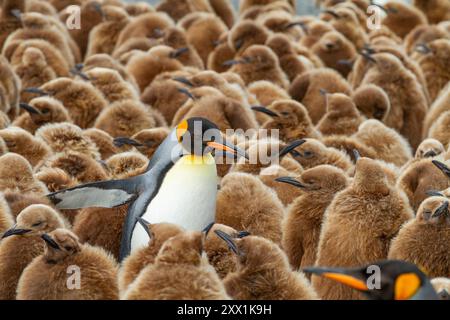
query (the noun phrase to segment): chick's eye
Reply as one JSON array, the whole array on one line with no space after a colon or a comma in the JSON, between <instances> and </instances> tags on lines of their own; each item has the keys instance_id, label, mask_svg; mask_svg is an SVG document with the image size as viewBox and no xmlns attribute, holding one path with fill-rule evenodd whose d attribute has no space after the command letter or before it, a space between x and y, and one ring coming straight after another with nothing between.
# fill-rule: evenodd
<instances>
[{"instance_id":1,"label":"chick's eye","mask_svg":"<svg viewBox=\"0 0 450 320\"><path fill-rule=\"evenodd\" d=\"M312 157L314 155L313 152L309 151L305 151L304 153L304 157Z\"/></svg>"},{"instance_id":2,"label":"chick's eye","mask_svg":"<svg viewBox=\"0 0 450 320\"><path fill-rule=\"evenodd\" d=\"M71 251L72 249L72 247L68 246L64 246L64 249L68 251Z\"/></svg>"},{"instance_id":3,"label":"chick's eye","mask_svg":"<svg viewBox=\"0 0 450 320\"><path fill-rule=\"evenodd\" d=\"M40 111L44 114L46 114L50 112L51 111L47 108L45 108Z\"/></svg>"},{"instance_id":4,"label":"chick's eye","mask_svg":"<svg viewBox=\"0 0 450 320\"><path fill-rule=\"evenodd\" d=\"M284 116L289 116L289 112L285 111L283 111L280 113Z\"/></svg>"},{"instance_id":5,"label":"chick's eye","mask_svg":"<svg viewBox=\"0 0 450 320\"><path fill-rule=\"evenodd\" d=\"M43 222L39 222L35 223L31 226L33 227L37 227L41 225L42 223Z\"/></svg>"},{"instance_id":6,"label":"chick's eye","mask_svg":"<svg viewBox=\"0 0 450 320\"><path fill-rule=\"evenodd\" d=\"M294 157L299 157L300 155L300 153L298 151L294 150L292 150L291 153Z\"/></svg>"}]
</instances>

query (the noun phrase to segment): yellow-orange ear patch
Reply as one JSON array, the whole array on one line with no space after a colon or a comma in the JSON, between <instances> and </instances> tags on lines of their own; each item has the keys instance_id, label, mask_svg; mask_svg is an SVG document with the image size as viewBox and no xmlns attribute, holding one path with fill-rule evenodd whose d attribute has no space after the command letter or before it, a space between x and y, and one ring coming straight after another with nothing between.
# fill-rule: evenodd
<instances>
[{"instance_id":1,"label":"yellow-orange ear patch","mask_svg":"<svg viewBox=\"0 0 450 320\"><path fill-rule=\"evenodd\" d=\"M397 277L395 284L395 300L408 300L416 293L420 286L420 280L418 276L414 273L406 273Z\"/></svg>"},{"instance_id":2,"label":"yellow-orange ear patch","mask_svg":"<svg viewBox=\"0 0 450 320\"><path fill-rule=\"evenodd\" d=\"M331 279L346 285L355 289L363 291L367 291L369 289L368 288L365 282L354 277L348 275L336 273L323 273L322 275L327 278Z\"/></svg>"},{"instance_id":3,"label":"yellow-orange ear patch","mask_svg":"<svg viewBox=\"0 0 450 320\"><path fill-rule=\"evenodd\" d=\"M178 141L181 141L181 137L187 132L188 128L188 124L187 120L184 120L178 125L176 130L176 134Z\"/></svg>"}]
</instances>

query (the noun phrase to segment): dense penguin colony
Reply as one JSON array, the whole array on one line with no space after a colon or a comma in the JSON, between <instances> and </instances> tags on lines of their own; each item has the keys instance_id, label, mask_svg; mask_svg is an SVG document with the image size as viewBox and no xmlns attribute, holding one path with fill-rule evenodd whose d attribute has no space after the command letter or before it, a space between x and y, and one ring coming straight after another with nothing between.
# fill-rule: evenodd
<instances>
[{"instance_id":1,"label":"dense penguin colony","mask_svg":"<svg viewBox=\"0 0 450 320\"><path fill-rule=\"evenodd\" d=\"M0 299L238 299L261 300L350 299L450 299L450 0L389 1L381 7L368 0L318 0L319 16L298 15L294 0L241 0L237 12L228 0L162 0L155 6L118 0L2 0L0 18ZM182 146L184 133L192 131L190 119L200 119L204 126L219 129L228 145L208 140L208 146L242 151L233 163L218 163L198 178L186 159L152 177L150 169L163 160L167 142L174 134ZM110 189L110 205L96 206L92 199L109 193L100 183L118 179L116 190L141 177L158 184L142 210L136 196L120 201L125 194L144 191L150 184L126 192ZM375 264L380 270L381 287L368 288L366 270ZM160 210L169 192L174 209L167 222ZM198 206L205 229L188 228ZM81 201L91 193L90 205L67 205L76 198ZM279 161L267 162L260 156L262 150L276 150L269 156ZM375 6L381 19L376 26L369 6ZM66 188L76 193L72 198L63 199ZM123 249L127 233L132 250ZM141 209L130 227L129 216ZM92 182L91 188L71 189ZM197 158L194 153L182 159Z\"/></svg>"}]
</instances>

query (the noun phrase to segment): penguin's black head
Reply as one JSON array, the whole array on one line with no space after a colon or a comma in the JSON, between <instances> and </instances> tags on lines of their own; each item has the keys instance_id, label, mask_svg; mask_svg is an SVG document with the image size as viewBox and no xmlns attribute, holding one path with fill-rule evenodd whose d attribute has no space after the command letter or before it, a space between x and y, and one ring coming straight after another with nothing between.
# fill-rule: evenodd
<instances>
[{"instance_id":1,"label":"penguin's black head","mask_svg":"<svg viewBox=\"0 0 450 320\"><path fill-rule=\"evenodd\" d=\"M242 156L247 158L245 152L234 145L230 143L226 142L221 132L215 124L207 119L199 117L194 117L183 121L176 127L176 134L178 141L183 147L184 151L188 154L193 155L202 156L215 150L235 156Z\"/></svg>"},{"instance_id":2,"label":"penguin's black head","mask_svg":"<svg viewBox=\"0 0 450 320\"><path fill-rule=\"evenodd\" d=\"M341 283L362 292L367 295L369 299L376 300L408 300L413 298L422 299L434 299L436 294L424 273L415 265L404 261L396 260L384 260L359 268L328 268L314 267L302 269L305 272L315 274Z\"/></svg>"}]
</instances>

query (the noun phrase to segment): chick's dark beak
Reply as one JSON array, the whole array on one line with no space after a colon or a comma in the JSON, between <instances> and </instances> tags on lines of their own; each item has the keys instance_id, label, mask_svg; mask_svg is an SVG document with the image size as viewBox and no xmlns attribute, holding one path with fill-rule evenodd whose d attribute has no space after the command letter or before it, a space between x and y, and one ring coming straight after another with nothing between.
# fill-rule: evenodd
<instances>
[{"instance_id":1,"label":"chick's dark beak","mask_svg":"<svg viewBox=\"0 0 450 320\"><path fill-rule=\"evenodd\" d=\"M41 237L48 245L49 246L54 249L59 250L60 250L60 248L58 244L47 234L43 234Z\"/></svg>"},{"instance_id":2,"label":"chick's dark beak","mask_svg":"<svg viewBox=\"0 0 450 320\"><path fill-rule=\"evenodd\" d=\"M271 117L278 117L278 114L267 108L263 106L252 106L251 109L257 112L260 112L265 114Z\"/></svg>"},{"instance_id":3,"label":"chick's dark beak","mask_svg":"<svg viewBox=\"0 0 450 320\"><path fill-rule=\"evenodd\" d=\"M2 239L15 235L22 235L31 232L31 230L29 229L23 229L15 228L15 225L14 227L8 230L3 234Z\"/></svg>"},{"instance_id":4,"label":"chick's dark beak","mask_svg":"<svg viewBox=\"0 0 450 320\"><path fill-rule=\"evenodd\" d=\"M450 177L450 168L445 164L441 162L436 160L432 160L432 163L445 174L448 176L446 177Z\"/></svg>"},{"instance_id":5,"label":"chick's dark beak","mask_svg":"<svg viewBox=\"0 0 450 320\"><path fill-rule=\"evenodd\" d=\"M118 137L113 140L114 147L115 146L119 148L125 145L128 145L136 147L141 147L144 145L133 139L125 137Z\"/></svg>"},{"instance_id":6,"label":"chick's dark beak","mask_svg":"<svg viewBox=\"0 0 450 320\"><path fill-rule=\"evenodd\" d=\"M239 250L236 244L230 235L220 230L216 230L215 232L219 238L221 238L236 255L240 255Z\"/></svg>"},{"instance_id":7,"label":"chick's dark beak","mask_svg":"<svg viewBox=\"0 0 450 320\"><path fill-rule=\"evenodd\" d=\"M299 188L306 189L309 187L303 184L299 181L291 177L279 177L274 180L278 182L286 183Z\"/></svg>"},{"instance_id":8,"label":"chick's dark beak","mask_svg":"<svg viewBox=\"0 0 450 320\"><path fill-rule=\"evenodd\" d=\"M436 218L444 215L448 215L449 211L449 203L448 201L444 201L444 203L436 209L437 210L433 213L432 218Z\"/></svg>"},{"instance_id":9,"label":"chick's dark beak","mask_svg":"<svg viewBox=\"0 0 450 320\"><path fill-rule=\"evenodd\" d=\"M144 231L146 232L150 239L153 237L151 231L149 227L150 223L141 217L139 217L138 220L139 224L143 227Z\"/></svg>"},{"instance_id":10,"label":"chick's dark beak","mask_svg":"<svg viewBox=\"0 0 450 320\"><path fill-rule=\"evenodd\" d=\"M38 115L42 113L39 110L32 106L26 103L20 103L19 106L26 111L31 115Z\"/></svg>"}]
</instances>

